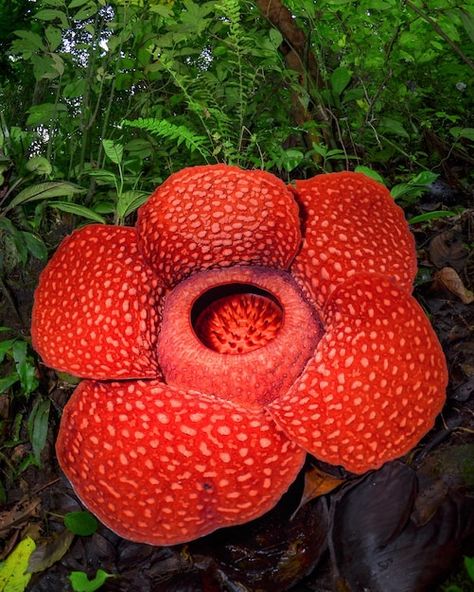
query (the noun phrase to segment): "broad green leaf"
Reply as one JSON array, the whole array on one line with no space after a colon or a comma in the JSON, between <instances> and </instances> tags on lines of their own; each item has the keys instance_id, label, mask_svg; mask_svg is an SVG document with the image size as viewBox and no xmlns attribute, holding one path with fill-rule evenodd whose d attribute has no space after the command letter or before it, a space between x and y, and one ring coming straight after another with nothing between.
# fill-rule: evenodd
<instances>
[{"instance_id":1,"label":"broad green leaf","mask_svg":"<svg viewBox=\"0 0 474 592\"><path fill-rule=\"evenodd\" d=\"M48 257L48 252L46 246L41 238L36 236L32 233L23 231L21 231L22 236L27 249L33 256L41 261L46 261Z\"/></svg>"},{"instance_id":2,"label":"broad green leaf","mask_svg":"<svg viewBox=\"0 0 474 592\"><path fill-rule=\"evenodd\" d=\"M60 103L41 103L43 104L34 105L28 109L29 117L28 115L27 124L29 125L48 124L52 120L56 120L60 115L65 113L67 110L66 106ZM33 64L41 64L43 69L38 74L38 79L42 77L49 72L54 71L54 61L49 58L42 58L37 57L32 58Z\"/></svg>"},{"instance_id":3,"label":"broad green leaf","mask_svg":"<svg viewBox=\"0 0 474 592\"><path fill-rule=\"evenodd\" d=\"M403 196L408 194L413 190L413 186L407 183L401 183L401 184L394 185L390 191L391 194L394 199L397 199Z\"/></svg>"},{"instance_id":4,"label":"broad green leaf","mask_svg":"<svg viewBox=\"0 0 474 592\"><path fill-rule=\"evenodd\" d=\"M290 172L298 166L304 158L304 154L299 150L290 148L284 151L283 161L282 162L283 166L287 172Z\"/></svg>"},{"instance_id":5,"label":"broad green leaf","mask_svg":"<svg viewBox=\"0 0 474 592\"><path fill-rule=\"evenodd\" d=\"M111 184L115 184L115 181L119 178L114 173L105 169L99 169L95 170L89 170L88 173L91 176L95 178L103 183Z\"/></svg>"},{"instance_id":6,"label":"broad green leaf","mask_svg":"<svg viewBox=\"0 0 474 592\"><path fill-rule=\"evenodd\" d=\"M105 219L101 216L95 212L84 206L68 202L56 201L48 202L48 206L58 209L65 212L69 213L88 219L104 224L106 223Z\"/></svg>"},{"instance_id":7,"label":"broad green leaf","mask_svg":"<svg viewBox=\"0 0 474 592\"><path fill-rule=\"evenodd\" d=\"M454 127L449 130L451 134L452 135L456 138L466 138L472 141L474 141L474 128L466 128Z\"/></svg>"},{"instance_id":8,"label":"broad green leaf","mask_svg":"<svg viewBox=\"0 0 474 592\"><path fill-rule=\"evenodd\" d=\"M383 117L379 124L379 129L383 132L399 136L406 138L409 138L409 135L401 122L395 119L387 117Z\"/></svg>"},{"instance_id":9,"label":"broad green leaf","mask_svg":"<svg viewBox=\"0 0 474 592\"><path fill-rule=\"evenodd\" d=\"M47 182L31 186L23 190L12 199L12 200L4 210L4 213L18 206L32 201L43 200L53 197L63 197L72 196L83 191L83 189L77 186L67 182Z\"/></svg>"},{"instance_id":10,"label":"broad green leaf","mask_svg":"<svg viewBox=\"0 0 474 592\"><path fill-rule=\"evenodd\" d=\"M94 15L97 11L97 5L93 2L89 2L88 5L83 7L79 9L75 15L73 16L74 20L78 21L82 21L87 19Z\"/></svg>"},{"instance_id":11,"label":"broad green leaf","mask_svg":"<svg viewBox=\"0 0 474 592\"><path fill-rule=\"evenodd\" d=\"M101 201L93 204L93 211L94 211L99 214L113 214L116 210L116 205L114 202L110 201Z\"/></svg>"},{"instance_id":12,"label":"broad green leaf","mask_svg":"<svg viewBox=\"0 0 474 592\"><path fill-rule=\"evenodd\" d=\"M270 41L275 48L279 47L283 41L283 37L279 30L274 28L271 28L269 32Z\"/></svg>"},{"instance_id":13,"label":"broad green leaf","mask_svg":"<svg viewBox=\"0 0 474 592\"><path fill-rule=\"evenodd\" d=\"M357 172L362 173L380 183L385 185L385 183L381 175L376 171L368 167L361 165L359 165L355 167L354 171Z\"/></svg>"},{"instance_id":14,"label":"broad green leaf","mask_svg":"<svg viewBox=\"0 0 474 592\"><path fill-rule=\"evenodd\" d=\"M455 216L457 212L442 210L444 211L434 211L415 216L407 220L409 224L415 224L429 221L442 218Z\"/></svg>"},{"instance_id":15,"label":"broad green leaf","mask_svg":"<svg viewBox=\"0 0 474 592\"><path fill-rule=\"evenodd\" d=\"M325 146L317 144L313 142L312 144L312 148L314 152L315 152L324 158L327 156L328 149Z\"/></svg>"},{"instance_id":16,"label":"broad green leaf","mask_svg":"<svg viewBox=\"0 0 474 592\"><path fill-rule=\"evenodd\" d=\"M98 527L98 521L90 512L84 511L68 512L64 517L64 524L72 533L81 536L89 536L95 533Z\"/></svg>"},{"instance_id":17,"label":"broad green leaf","mask_svg":"<svg viewBox=\"0 0 474 592\"><path fill-rule=\"evenodd\" d=\"M31 58L35 79L39 80L43 79L52 80L62 74L64 70L64 65L61 59L53 53L48 55L33 55ZM30 114L27 121L31 126L40 123L45 123L52 119L57 119L62 111L64 111L64 105L55 105L50 111L45 110L43 106L34 106L29 109Z\"/></svg>"},{"instance_id":18,"label":"broad green leaf","mask_svg":"<svg viewBox=\"0 0 474 592\"><path fill-rule=\"evenodd\" d=\"M30 159L26 164L27 170L41 174L49 175L52 171L52 167L49 161L45 157L37 156Z\"/></svg>"},{"instance_id":19,"label":"broad green leaf","mask_svg":"<svg viewBox=\"0 0 474 592\"><path fill-rule=\"evenodd\" d=\"M75 98L81 96L85 93L86 89L86 80L82 78L78 78L77 80L74 80L66 84L62 92L63 96L67 98ZM76 72L76 76L80 73Z\"/></svg>"},{"instance_id":20,"label":"broad green leaf","mask_svg":"<svg viewBox=\"0 0 474 592\"><path fill-rule=\"evenodd\" d=\"M90 0L72 0L69 4L68 8L71 9L78 8L82 6L88 2Z\"/></svg>"},{"instance_id":21,"label":"broad green leaf","mask_svg":"<svg viewBox=\"0 0 474 592\"><path fill-rule=\"evenodd\" d=\"M118 165L121 163L123 156L123 145L119 143L116 143L111 140L102 140L102 144L105 152L108 158L114 163Z\"/></svg>"},{"instance_id":22,"label":"broad green leaf","mask_svg":"<svg viewBox=\"0 0 474 592\"><path fill-rule=\"evenodd\" d=\"M45 21L49 21L60 20L63 27L66 28L68 27L68 22L65 13L59 10L51 9L44 9L37 12L34 16L37 19Z\"/></svg>"},{"instance_id":23,"label":"broad green leaf","mask_svg":"<svg viewBox=\"0 0 474 592\"><path fill-rule=\"evenodd\" d=\"M70 573L69 578L74 592L94 592L100 588L111 575L101 569L97 570L95 578L89 580L86 573L78 571L74 571Z\"/></svg>"},{"instance_id":24,"label":"broad green leaf","mask_svg":"<svg viewBox=\"0 0 474 592\"><path fill-rule=\"evenodd\" d=\"M49 43L49 47L51 51L55 51L60 45L62 40L62 33L60 29L51 25L49 25L46 29L45 33Z\"/></svg>"},{"instance_id":25,"label":"broad green leaf","mask_svg":"<svg viewBox=\"0 0 474 592\"><path fill-rule=\"evenodd\" d=\"M26 589L31 578L31 574L26 573L28 565L29 558L36 546L34 540L29 537L25 537L8 556L5 561L0 564L0 592L22 592Z\"/></svg>"},{"instance_id":26,"label":"broad green leaf","mask_svg":"<svg viewBox=\"0 0 474 592\"><path fill-rule=\"evenodd\" d=\"M18 51L23 48L30 51L43 50L45 49L42 40L41 36L36 33L30 31L21 30L15 31L15 35L17 35L21 40L21 42L18 40L15 41L15 50Z\"/></svg>"},{"instance_id":27,"label":"broad green leaf","mask_svg":"<svg viewBox=\"0 0 474 592\"><path fill-rule=\"evenodd\" d=\"M123 219L134 211L148 199L149 194L145 192L137 190L131 190L123 193L119 198L117 205L117 212L119 217Z\"/></svg>"},{"instance_id":28,"label":"broad green leaf","mask_svg":"<svg viewBox=\"0 0 474 592\"><path fill-rule=\"evenodd\" d=\"M421 186L425 186L429 185L435 181L439 176L439 174L434 173L430 171L422 171L410 180L409 183L411 185Z\"/></svg>"},{"instance_id":29,"label":"broad green leaf","mask_svg":"<svg viewBox=\"0 0 474 592\"><path fill-rule=\"evenodd\" d=\"M65 7L65 1L63 0L41 0L41 2L42 6L46 6L61 7L61 8Z\"/></svg>"},{"instance_id":30,"label":"broad green leaf","mask_svg":"<svg viewBox=\"0 0 474 592\"><path fill-rule=\"evenodd\" d=\"M35 403L28 419L28 432L30 441L32 445L33 452L36 462L40 467L41 464L41 453L45 445L48 432L49 418L49 414L51 402L49 399L43 400L39 398Z\"/></svg>"},{"instance_id":31,"label":"broad green leaf","mask_svg":"<svg viewBox=\"0 0 474 592\"><path fill-rule=\"evenodd\" d=\"M331 87L335 95L339 97L350 82L352 76L352 72L348 69L344 67L340 67L333 71L330 78Z\"/></svg>"}]
</instances>

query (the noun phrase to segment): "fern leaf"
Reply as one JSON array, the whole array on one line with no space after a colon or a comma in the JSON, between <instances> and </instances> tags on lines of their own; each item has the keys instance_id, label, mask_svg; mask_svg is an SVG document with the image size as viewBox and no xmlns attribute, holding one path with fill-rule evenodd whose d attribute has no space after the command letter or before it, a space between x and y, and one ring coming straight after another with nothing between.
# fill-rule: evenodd
<instances>
[{"instance_id":1,"label":"fern leaf","mask_svg":"<svg viewBox=\"0 0 474 592\"><path fill-rule=\"evenodd\" d=\"M165 119L145 118L140 118L135 120L123 120L122 125L143 129L152 135L164 138L176 142L177 146L184 144L190 152L196 151L200 153L203 158L207 161L211 154L208 144L208 138L197 134L184 125L177 125L172 123Z\"/></svg>"}]
</instances>

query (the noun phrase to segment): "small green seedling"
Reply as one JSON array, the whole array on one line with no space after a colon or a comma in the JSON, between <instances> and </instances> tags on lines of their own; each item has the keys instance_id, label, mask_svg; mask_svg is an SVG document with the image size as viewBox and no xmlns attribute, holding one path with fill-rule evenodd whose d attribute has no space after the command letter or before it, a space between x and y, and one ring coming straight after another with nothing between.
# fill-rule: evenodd
<instances>
[{"instance_id":1,"label":"small green seedling","mask_svg":"<svg viewBox=\"0 0 474 592\"><path fill-rule=\"evenodd\" d=\"M108 573L101 569L98 569L94 578L90 580L85 572L79 571L70 572L69 578L72 588L76 592L93 592L99 589L109 577L113 577L113 575Z\"/></svg>"}]
</instances>

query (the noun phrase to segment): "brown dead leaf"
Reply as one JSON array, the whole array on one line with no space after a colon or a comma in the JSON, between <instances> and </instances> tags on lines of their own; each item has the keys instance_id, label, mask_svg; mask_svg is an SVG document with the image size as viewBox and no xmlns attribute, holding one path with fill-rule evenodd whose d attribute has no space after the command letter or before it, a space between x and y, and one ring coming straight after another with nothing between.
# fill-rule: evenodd
<instances>
[{"instance_id":1,"label":"brown dead leaf","mask_svg":"<svg viewBox=\"0 0 474 592\"><path fill-rule=\"evenodd\" d=\"M38 508L41 502L41 498L38 497L34 498L22 499L9 510L0 512L0 537L5 536L9 530L22 524L26 520L33 516L38 515Z\"/></svg>"},{"instance_id":2,"label":"brown dead leaf","mask_svg":"<svg viewBox=\"0 0 474 592\"><path fill-rule=\"evenodd\" d=\"M466 262L468 256L468 252L464 244L461 229L456 227L445 231L434 237L430 242L428 250L431 261L439 268L447 266L451 267L460 272L463 268Z\"/></svg>"},{"instance_id":3,"label":"brown dead leaf","mask_svg":"<svg viewBox=\"0 0 474 592\"><path fill-rule=\"evenodd\" d=\"M306 473L303 493L299 504L292 517L306 504L310 501L314 499L330 492L344 482L344 480L328 474L316 467L311 467Z\"/></svg>"},{"instance_id":4,"label":"brown dead leaf","mask_svg":"<svg viewBox=\"0 0 474 592\"><path fill-rule=\"evenodd\" d=\"M27 573L35 573L44 571L60 560L66 554L70 547L75 535L67 530L65 530L54 536L49 542L39 545L31 555L29 560Z\"/></svg>"},{"instance_id":5,"label":"brown dead leaf","mask_svg":"<svg viewBox=\"0 0 474 592\"><path fill-rule=\"evenodd\" d=\"M474 302L474 293L466 288L463 283L456 270L450 267L445 267L439 271L434 275L435 282L442 286L460 298L463 303L468 304Z\"/></svg>"}]
</instances>

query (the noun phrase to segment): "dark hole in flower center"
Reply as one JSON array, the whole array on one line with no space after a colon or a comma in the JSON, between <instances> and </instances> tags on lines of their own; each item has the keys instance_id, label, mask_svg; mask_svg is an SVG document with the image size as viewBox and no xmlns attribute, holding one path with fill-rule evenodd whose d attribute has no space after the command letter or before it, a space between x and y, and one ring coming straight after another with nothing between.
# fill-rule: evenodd
<instances>
[{"instance_id":1,"label":"dark hole in flower center","mask_svg":"<svg viewBox=\"0 0 474 592\"><path fill-rule=\"evenodd\" d=\"M243 354L261 348L274 339L281 327L283 319L283 309L276 297L269 292L250 284L230 283L215 287L205 292L194 302L191 312L191 324L198 339L208 348L222 354Z\"/></svg>"}]
</instances>

